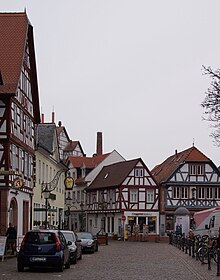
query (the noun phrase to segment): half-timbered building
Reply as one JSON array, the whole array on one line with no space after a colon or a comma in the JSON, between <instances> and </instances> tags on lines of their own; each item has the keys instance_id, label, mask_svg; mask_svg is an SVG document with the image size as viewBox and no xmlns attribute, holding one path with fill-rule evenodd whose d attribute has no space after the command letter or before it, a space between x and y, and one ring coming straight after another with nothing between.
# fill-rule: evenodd
<instances>
[{"instance_id":1,"label":"half-timbered building","mask_svg":"<svg viewBox=\"0 0 220 280\"><path fill-rule=\"evenodd\" d=\"M147 226L149 235L154 236L160 234L159 233L158 188L156 182L145 164L141 158L131 160L123 161L103 167L100 172L90 185L86 188L87 196L86 202L87 206L87 215L88 229L95 234L102 231L111 235L123 236L125 227L131 230L136 226L139 226L140 234Z\"/></svg>"},{"instance_id":2,"label":"half-timbered building","mask_svg":"<svg viewBox=\"0 0 220 280\"><path fill-rule=\"evenodd\" d=\"M174 212L179 206L187 208L189 210L191 218L191 222L193 222L193 214L198 211L214 207L220 205L220 172L214 163L206 156L194 146L180 152L175 151L175 153L169 157L162 163L158 165L151 171L159 186L160 190L160 211L161 215L160 220L161 221L160 230L162 235L167 231L174 230Z\"/></svg>"},{"instance_id":3,"label":"half-timbered building","mask_svg":"<svg viewBox=\"0 0 220 280\"><path fill-rule=\"evenodd\" d=\"M30 228L32 217L31 213L33 189L35 185L35 162L34 139L34 125L40 121L38 88L33 33L33 28L28 19L26 13L0 13L0 113L0 231L3 235L10 221L13 223L17 229L18 235L23 235Z\"/></svg>"}]
</instances>

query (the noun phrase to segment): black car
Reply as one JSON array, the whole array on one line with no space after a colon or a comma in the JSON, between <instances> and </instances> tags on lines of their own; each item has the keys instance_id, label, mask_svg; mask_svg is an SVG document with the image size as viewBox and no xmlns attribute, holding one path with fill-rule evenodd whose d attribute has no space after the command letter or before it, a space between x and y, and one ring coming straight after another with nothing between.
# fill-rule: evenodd
<instances>
[{"instance_id":1,"label":"black car","mask_svg":"<svg viewBox=\"0 0 220 280\"><path fill-rule=\"evenodd\" d=\"M55 230L32 230L27 232L21 244L20 249L17 256L17 268L18 272L22 272L25 267L53 267L58 269L58 271L62 272L64 268L70 268L70 255L67 243L64 236L61 231Z\"/></svg>"},{"instance_id":2,"label":"black car","mask_svg":"<svg viewBox=\"0 0 220 280\"><path fill-rule=\"evenodd\" d=\"M65 230L60 231L62 232L67 242L70 253L70 260L71 264L76 264L77 262L77 260L81 260L82 258L82 248L81 241L76 234L76 233L72 232L74 231Z\"/></svg>"},{"instance_id":3,"label":"black car","mask_svg":"<svg viewBox=\"0 0 220 280\"><path fill-rule=\"evenodd\" d=\"M93 253L98 251L98 241L96 237L91 234L93 233L87 232L78 232L76 233L78 237L81 241L83 251L87 251Z\"/></svg>"}]
</instances>

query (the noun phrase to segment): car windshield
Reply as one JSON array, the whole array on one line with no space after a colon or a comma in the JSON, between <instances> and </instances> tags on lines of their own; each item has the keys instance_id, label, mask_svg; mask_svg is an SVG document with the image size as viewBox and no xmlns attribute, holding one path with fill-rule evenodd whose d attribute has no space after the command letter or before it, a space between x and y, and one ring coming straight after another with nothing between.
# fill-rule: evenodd
<instances>
[{"instance_id":1,"label":"car windshield","mask_svg":"<svg viewBox=\"0 0 220 280\"><path fill-rule=\"evenodd\" d=\"M77 234L80 240L81 239L93 239L93 237L91 233L87 232L81 232L77 233Z\"/></svg>"},{"instance_id":2,"label":"car windshield","mask_svg":"<svg viewBox=\"0 0 220 280\"><path fill-rule=\"evenodd\" d=\"M73 233L69 232L62 232L67 242L69 241L73 242L77 241L75 239L75 235Z\"/></svg>"},{"instance_id":3,"label":"car windshield","mask_svg":"<svg viewBox=\"0 0 220 280\"><path fill-rule=\"evenodd\" d=\"M26 234L28 235L27 236L25 240L26 243L37 244L50 244L55 243L54 233L48 232L30 232Z\"/></svg>"}]
</instances>

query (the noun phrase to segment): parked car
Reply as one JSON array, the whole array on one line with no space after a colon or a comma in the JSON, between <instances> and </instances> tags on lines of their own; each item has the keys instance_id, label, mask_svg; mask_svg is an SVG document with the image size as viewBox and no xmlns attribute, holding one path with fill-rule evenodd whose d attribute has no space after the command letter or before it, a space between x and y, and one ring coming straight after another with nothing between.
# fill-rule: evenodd
<instances>
[{"instance_id":1,"label":"parked car","mask_svg":"<svg viewBox=\"0 0 220 280\"><path fill-rule=\"evenodd\" d=\"M27 232L21 244L20 249L17 255L17 268L18 272L22 272L25 267L53 267L58 269L58 271L62 272L64 268L70 268L70 255L66 240L64 236L61 231L57 230L32 230Z\"/></svg>"},{"instance_id":2,"label":"parked car","mask_svg":"<svg viewBox=\"0 0 220 280\"><path fill-rule=\"evenodd\" d=\"M68 245L68 246L70 253L70 263L72 264L76 264L77 262L77 260L81 260L82 258L82 248L81 241L76 234L72 231L65 230L61 230L65 238Z\"/></svg>"},{"instance_id":3,"label":"parked car","mask_svg":"<svg viewBox=\"0 0 220 280\"><path fill-rule=\"evenodd\" d=\"M97 252L98 250L98 241L96 237L97 236L93 236L92 233L88 232L78 232L76 233L79 239L81 240L82 248L83 251L88 251L92 253Z\"/></svg>"}]
</instances>

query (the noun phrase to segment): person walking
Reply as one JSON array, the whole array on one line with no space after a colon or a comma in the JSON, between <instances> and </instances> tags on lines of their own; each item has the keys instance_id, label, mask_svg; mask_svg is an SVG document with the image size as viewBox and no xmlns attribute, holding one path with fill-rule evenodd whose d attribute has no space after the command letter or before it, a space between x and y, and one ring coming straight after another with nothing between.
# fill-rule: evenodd
<instances>
[{"instance_id":1,"label":"person walking","mask_svg":"<svg viewBox=\"0 0 220 280\"><path fill-rule=\"evenodd\" d=\"M7 240L6 245L7 243L7 250L11 249L11 254L14 255L15 250L16 246L17 232L15 228L12 224L13 223L9 223L9 226L6 233Z\"/></svg>"}]
</instances>

